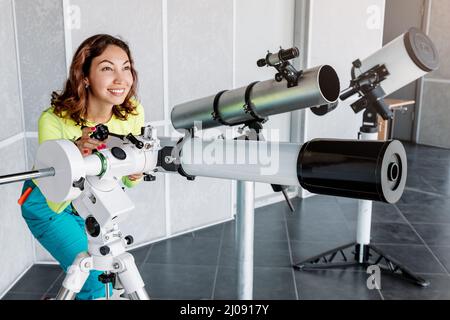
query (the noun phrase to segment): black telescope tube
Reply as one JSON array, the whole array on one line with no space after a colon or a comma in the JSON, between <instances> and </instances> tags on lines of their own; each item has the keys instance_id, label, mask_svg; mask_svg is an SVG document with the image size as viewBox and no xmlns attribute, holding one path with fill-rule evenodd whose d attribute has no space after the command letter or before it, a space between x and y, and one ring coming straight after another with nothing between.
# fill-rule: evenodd
<instances>
[{"instance_id":1,"label":"black telescope tube","mask_svg":"<svg viewBox=\"0 0 450 320\"><path fill-rule=\"evenodd\" d=\"M396 203L402 196L405 186L407 174L407 162L405 149L399 141L365 141L343 140L331 140L317 139L304 144L300 152L297 163L297 174L301 186L312 193L392 203Z\"/></svg>"}]
</instances>

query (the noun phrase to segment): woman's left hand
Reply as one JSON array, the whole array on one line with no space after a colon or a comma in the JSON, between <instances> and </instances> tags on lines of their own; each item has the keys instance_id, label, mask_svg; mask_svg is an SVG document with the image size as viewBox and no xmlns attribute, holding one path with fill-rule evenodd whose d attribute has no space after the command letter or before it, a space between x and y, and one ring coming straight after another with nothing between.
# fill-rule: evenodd
<instances>
[{"instance_id":1,"label":"woman's left hand","mask_svg":"<svg viewBox=\"0 0 450 320\"><path fill-rule=\"evenodd\" d=\"M135 181L140 180L143 176L143 174L132 174L134 175L129 175L128 178L129 180L134 182Z\"/></svg>"}]
</instances>

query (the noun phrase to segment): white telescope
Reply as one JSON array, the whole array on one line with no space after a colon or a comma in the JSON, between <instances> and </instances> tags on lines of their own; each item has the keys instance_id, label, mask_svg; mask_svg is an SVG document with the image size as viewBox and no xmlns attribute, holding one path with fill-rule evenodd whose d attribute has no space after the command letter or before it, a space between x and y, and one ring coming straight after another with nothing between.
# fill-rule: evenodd
<instances>
[{"instance_id":1,"label":"white telescope","mask_svg":"<svg viewBox=\"0 0 450 320\"><path fill-rule=\"evenodd\" d=\"M394 203L399 200L404 190L407 174L406 152L399 141L365 141L322 139L313 140L302 145L297 144L262 141L230 140L204 140L189 136L178 142L157 144L153 142L151 148L141 136L137 138L145 143L141 149L130 143L97 152L90 156L83 158L74 144L64 140L53 140L44 142L38 149L36 163L36 172L43 173L39 183L41 190L48 199L57 202L77 199L83 193L86 180L96 184L100 181L111 181L111 186L120 177L139 172L150 174L161 172L178 172L186 176L197 176L257 182L290 186L300 186L314 193ZM26 178L25 172L14 175L0 177L0 185L20 181ZM160 156L165 148L166 154L175 155L176 159L169 159Z\"/></svg>"},{"instance_id":2,"label":"white telescope","mask_svg":"<svg viewBox=\"0 0 450 320\"><path fill-rule=\"evenodd\" d=\"M427 36L416 28L412 28L407 32L401 35L367 58L353 62L352 77L349 88L342 93L340 98L344 100L356 94L361 98L350 105L356 114L365 109L359 134L360 138L365 141L378 140L378 115L387 120L393 118L393 113L383 99L390 94L418 79L428 73L437 69L439 64L439 56L435 46ZM338 267L339 268L357 265L365 268L377 264L382 270L394 273L425 288L430 282L415 274L411 270L376 246L371 243L372 202L359 197L356 237L356 242L330 250L295 264L294 268L303 270ZM402 180L391 179L403 170L401 166L407 163L405 159L396 160L398 153L387 163L388 177L379 185L394 187ZM344 251L353 247L354 261L347 261ZM334 170L326 172L325 176L330 179L338 172ZM336 261L334 257L343 255L345 261ZM315 187L308 189L312 192L317 191ZM364 190L361 184L357 189ZM320 192L324 192L323 188L319 186ZM338 195L335 190L331 194ZM326 149L333 148L330 144ZM365 150L364 155L371 151Z\"/></svg>"},{"instance_id":3,"label":"white telescope","mask_svg":"<svg viewBox=\"0 0 450 320\"><path fill-rule=\"evenodd\" d=\"M346 100L357 93L361 98L350 106L357 113L365 109L371 108L386 120L393 117L393 114L387 105L384 101L384 97L398 90L412 82L437 69L439 65L439 55L436 48L430 38L422 32L415 28L411 28L409 31L395 39L376 52L365 59L353 61L352 76L349 88L342 92L340 96L341 100Z\"/></svg>"},{"instance_id":4,"label":"white telescope","mask_svg":"<svg viewBox=\"0 0 450 320\"><path fill-rule=\"evenodd\" d=\"M409 31L401 35L387 44L381 49L361 61L360 73L365 73L377 65L385 65L390 75L382 82L382 86L387 96L412 82L437 69L439 65L439 55L435 46L429 37L418 29L410 27Z\"/></svg>"}]
</instances>

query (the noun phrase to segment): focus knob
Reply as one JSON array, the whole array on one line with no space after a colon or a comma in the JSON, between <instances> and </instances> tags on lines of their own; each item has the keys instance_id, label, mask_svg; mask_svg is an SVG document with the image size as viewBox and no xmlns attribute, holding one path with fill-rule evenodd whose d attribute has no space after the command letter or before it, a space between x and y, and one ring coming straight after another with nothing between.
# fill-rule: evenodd
<instances>
[{"instance_id":1,"label":"focus knob","mask_svg":"<svg viewBox=\"0 0 450 320\"><path fill-rule=\"evenodd\" d=\"M133 244L134 240L132 236L130 235L126 236L125 238L127 245L129 245Z\"/></svg>"},{"instance_id":2,"label":"focus knob","mask_svg":"<svg viewBox=\"0 0 450 320\"><path fill-rule=\"evenodd\" d=\"M110 252L110 248L108 246L104 246L99 249L100 253L104 256L108 255Z\"/></svg>"}]
</instances>

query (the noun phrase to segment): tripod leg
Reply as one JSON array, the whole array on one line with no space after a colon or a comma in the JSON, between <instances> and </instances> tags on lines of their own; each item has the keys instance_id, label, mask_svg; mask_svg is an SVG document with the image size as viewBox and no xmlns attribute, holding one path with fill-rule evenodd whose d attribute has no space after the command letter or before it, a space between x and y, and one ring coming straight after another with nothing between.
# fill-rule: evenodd
<instances>
[{"instance_id":1,"label":"tripod leg","mask_svg":"<svg viewBox=\"0 0 450 320\"><path fill-rule=\"evenodd\" d=\"M386 267L381 266L383 270L399 276L414 283L419 286L423 287L427 287L431 284L429 281L417 275L408 268L402 264L394 258L385 253L383 253L380 249L373 245L369 245L370 249L377 253L380 257L379 259L380 263L383 259L386 263Z\"/></svg>"},{"instance_id":2,"label":"tripod leg","mask_svg":"<svg viewBox=\"0 0 450 320\"><path fill-rule=\"evenodd\" d=\"M80 253L76 258L71 266L67 269L67 274L64 280L61 288L56 296L56 300L75 300L76 294L80 292L89 276L91 270L93 266L92 258L89 254L85 253Z\"/></svg>"},{"instance_id":3,"label":"tripod leg","mask_svg":"<svg viewBox=\"0 0 450 320\"><path fill-rule=\"evenodd\" d=\"M133 257L130 253L125 252L116 259L115 263L114 263L119 280L125 290L125 293L129 296L130 300L150 300L150 298L144 287L145 285L143 280L138 270Z\"/></svg>"}]
</instances>

